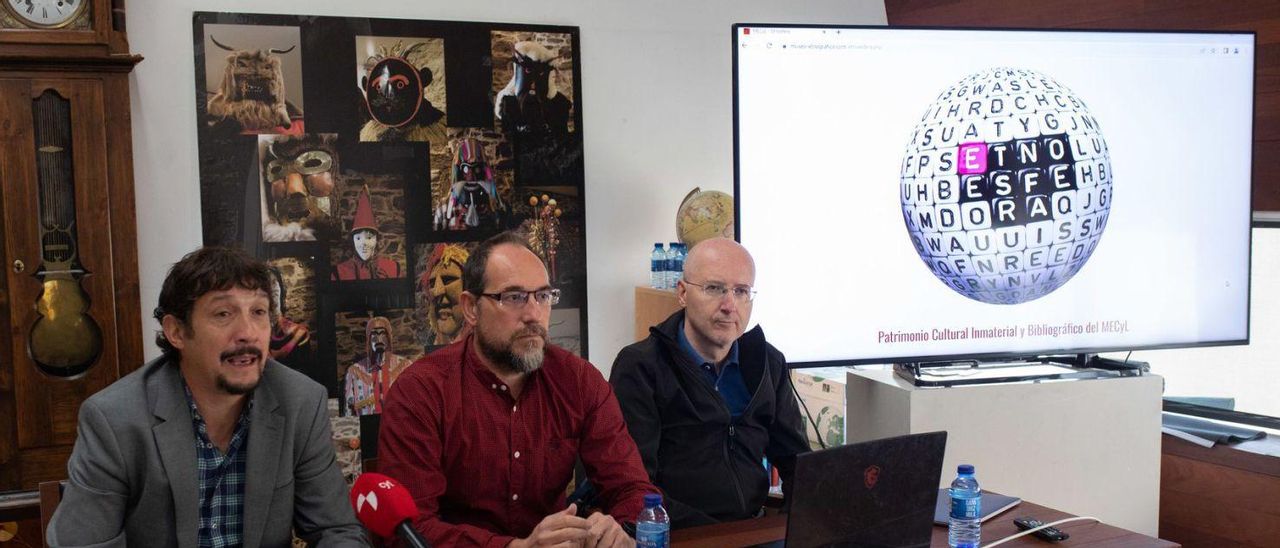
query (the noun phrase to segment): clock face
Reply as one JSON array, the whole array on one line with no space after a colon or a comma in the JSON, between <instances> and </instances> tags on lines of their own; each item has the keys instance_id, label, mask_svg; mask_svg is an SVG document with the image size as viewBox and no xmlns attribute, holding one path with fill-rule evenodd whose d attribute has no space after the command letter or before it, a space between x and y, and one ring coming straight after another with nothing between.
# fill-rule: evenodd
<instances>
[{"instance_id":1,"label":"clock face","mask_svg":"<svg viewBox=\"0 0 1280 548\"><path fill-rule=\"evenodd\" d=\"M90 0L3 0L9 11L21 22L37 28L56 28L64 26L71 22L84 10L85 6Z\"/></svg>"}]
</instances>

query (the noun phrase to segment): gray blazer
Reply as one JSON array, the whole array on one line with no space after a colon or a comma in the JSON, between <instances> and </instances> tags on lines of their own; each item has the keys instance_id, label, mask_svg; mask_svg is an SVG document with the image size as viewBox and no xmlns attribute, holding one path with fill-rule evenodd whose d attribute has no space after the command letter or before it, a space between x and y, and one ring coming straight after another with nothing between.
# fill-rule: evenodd
<instances>
[{"instance_id":1,"label":"gray blazer","mask_svg":"<svg viewBox=\"0 0 1280 548\"><path fill-rule=\"evenodd\" d=\"M117 546L196 547L199 513L194 431L177 364L161 356L89 398L80 408L77 440L68 463L69 479L61 502L48 527L46 539L49 546ZM289 547L293 532L314 546L365 546L369 545L349 503L346 485L335 459L324 388L305 376L269 359L254 395L247 455L243 530L244 546Z\"/></svg>"}]
</instances>

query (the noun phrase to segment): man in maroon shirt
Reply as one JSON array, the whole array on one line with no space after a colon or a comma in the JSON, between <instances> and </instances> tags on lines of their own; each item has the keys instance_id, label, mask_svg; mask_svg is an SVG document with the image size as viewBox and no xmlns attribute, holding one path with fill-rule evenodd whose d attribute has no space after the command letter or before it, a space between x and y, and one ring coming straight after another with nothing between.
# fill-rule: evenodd
<instances>
[{"instance_id":1,"label":"man in maroon shirt","mask_svg":"<svg viewBox=\"0 0 1280 548\"><path fill-rule=\"evenodd\" d=\"M659 492L650 482L610 386L592 364L546 341L551 309L560 292L550 287L546 268L521 237L505 232L482 243L469 257L463 271L462 313L473 331L462 339L418 361L401 374L384 403L379 440L379 471L399 480L411 491L421 513L412 524L437 546L634 546L619 523L633 523L642 509L644 494ZM578 518L576 505L566 505L565 491L579 457L598 493L597 503L607 512Z\"/></svg>"}]
</instances>

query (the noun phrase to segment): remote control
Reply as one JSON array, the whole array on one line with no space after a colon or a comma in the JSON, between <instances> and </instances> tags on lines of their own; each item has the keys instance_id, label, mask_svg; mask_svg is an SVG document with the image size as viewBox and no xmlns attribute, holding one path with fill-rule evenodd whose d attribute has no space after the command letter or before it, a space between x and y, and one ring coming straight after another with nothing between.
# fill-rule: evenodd
<instances>
[{"instance_id":1,"label":"remote control","mask_svg":"<svg viewBox=\"0 0 1280 548\"><path fill-rule=\"evenodd\" d=\"M1057 542L1069 538L1069 535L1053 527L1048 527L1032 533L1035 536L1051 542ZM1026 530L1035 528L1045 524L1034 517L1019 517L1014 520L1015 525L1021 530Z\"/></svg>"}]
</instances>

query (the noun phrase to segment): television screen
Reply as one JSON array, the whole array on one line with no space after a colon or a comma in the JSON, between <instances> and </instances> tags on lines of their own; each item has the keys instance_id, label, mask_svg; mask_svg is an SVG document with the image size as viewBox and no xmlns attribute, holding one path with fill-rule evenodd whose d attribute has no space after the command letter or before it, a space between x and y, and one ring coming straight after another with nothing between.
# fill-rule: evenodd
<instances>
[{"instance_id":1,"label":"television screen","mask_svg":"<svg viewBox=\"0 0 1280 548\"><path fill-rule=\"evenodd\" d=\"M755 256L757 271L753 318L794 364L905 362L1247 343L1248 339L1251 165L1255 36L1251 33L971 30L763 25L734 25L735 190L738 237Z\"/></svg>"}]
</instances>

